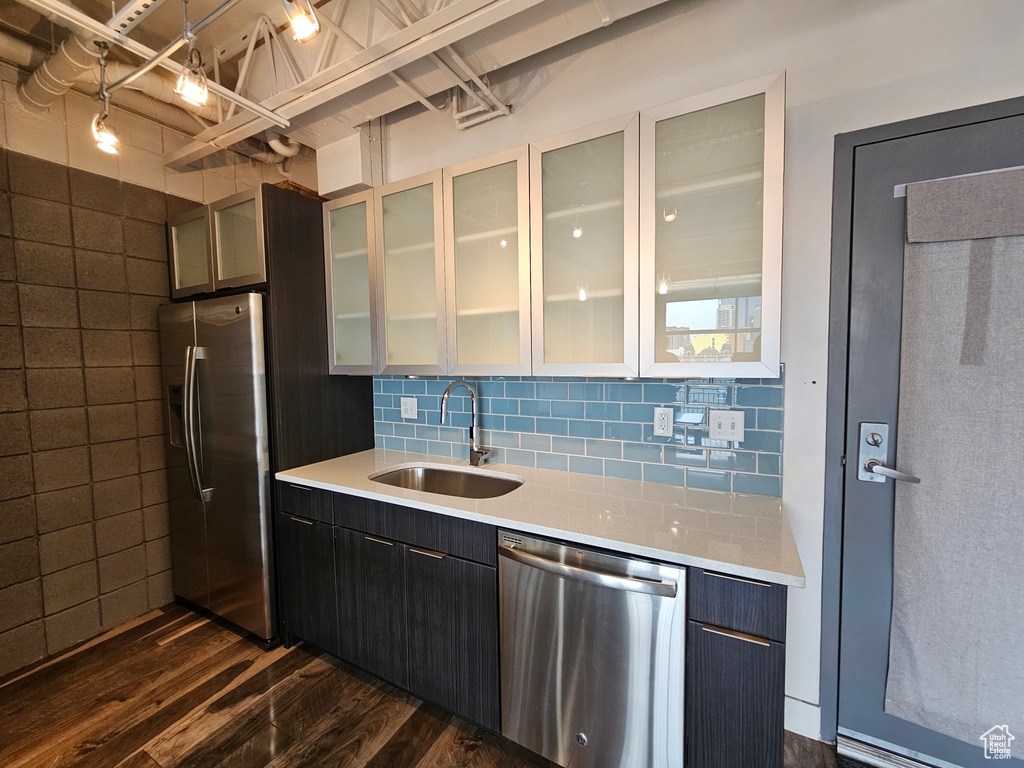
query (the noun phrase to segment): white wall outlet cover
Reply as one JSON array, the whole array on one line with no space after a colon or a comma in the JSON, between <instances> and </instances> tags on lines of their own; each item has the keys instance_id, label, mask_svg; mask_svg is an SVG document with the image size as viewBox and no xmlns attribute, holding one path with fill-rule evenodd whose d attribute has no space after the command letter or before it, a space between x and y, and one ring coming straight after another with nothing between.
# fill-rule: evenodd
<instances>
[{"instance_id":1,"label":"white wall outlet cover","mask_svg":"<svg viewBox=\"0 0 1024 768\"><path fill-rule=\"evenodd\" d=\"M670 407L654 407L654 426L653 435L660 436L671 437L673 434L673 423L674 409Z\"/></svg>"},{"instance_id":2,"label":"white wall outlet cover","mask_svg":"<svg viewBox=\"0 0 1024 768\"><path fill-rule=\"evenodd\" d=\"M709 439L740 442L744 441L744 422L745 412L728 410L709 410Z\"/></svg>"},{"instance_id":3,"label":"white wall outlet cover","mask_svg":"<svg viewBox=\"0 0 1024 768\"><path fill-rule=\"evenodd\" d=\"M400 397L401 418L406 419L413 419L417 418L417 401L415 397Z\"/></svg>"}]
</instances>

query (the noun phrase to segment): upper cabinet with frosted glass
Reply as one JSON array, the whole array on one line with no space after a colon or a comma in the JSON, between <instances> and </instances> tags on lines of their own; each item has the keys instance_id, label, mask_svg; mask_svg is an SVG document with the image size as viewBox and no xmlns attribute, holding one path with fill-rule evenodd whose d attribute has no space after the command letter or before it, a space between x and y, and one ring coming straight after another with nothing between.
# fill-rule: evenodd
<instances>
[{"instance_id":1,"label":"upper cabinet with frosted glass","mask_svg":"<svg viewBox=\"0 0 1024 768\"><path fill-rule=\"evenodd\" d=\"M257 284L266 281L266 267L264 233L264 220L262 186L228 197L210 205L211 215L215 288L219 289Z\"/></svg>"},{"instance_id":2,"label":"upper cabinet with frosted glass","mask_svg":"<svg viewBox=\"0 0 1024 768\"><path fill-rule=\"evenodd\" d=\"M207 292L214 290L214 283L211 257L212 251L210 234L209 211L205 205L175 217L169 223L170 256L171 278L171 295L175 298Z\"/></svg>"},{"instance_id":3,"label":"upper cabinet with frosted glass","mask_svg":"<svg viewBox=\"0 0 1024 768\"><path fill-rule=\"evenodd\" d=\"M262 187L258 187L186 213L170 221L172 296L176 298L228 288L266 283L265 237Z\"/></svg>"},{"instance_id":4,"label":"upper cabinet with frosted glass","mask_svg":"<svg viewBox=\"0 0 1024 768\"><path fill-rule=\"evenodd\" d=\"M639 119L635 114L564 134L531 145L531 248L533 372L539 375L637 376L638 370L637 252Z\"/></svg>"},{"instance_id":5,"label":"upper cabinet with frosted glass","mask_svg":"<svg viewBox=\"0 0 1024 768\"><path fill-rule=\"evenodd\" d=\"M522 147L444 169L444 213L447 350L448 372L455 375L529 375L531 371L529 227L529 149Z\"/></svg>"},{"instance_id":6,"label":"upper cabinet with frosted glass","mask_svg":"<svg viewBox=\"0 0 1024 768\"><path fill-rule=\"evenodd\" d=\"M376 302L376 253L373 232L373 191L367 191L334 201L324 206L325 265L328 314L328 336L331 373L370 374L378 372L377 331L373 309Z\"/></svg>"},{"instance_id":7,"label":"upper cabinet with frosted glass","mask_svg":"<svg viewBox=\"0 0 1024 768\"><path fill-rule=\"evenodd\" d=\"M388 374L442 374L447 372L442 200L442 172L436 171L374 189L374 211L377 266L377 308L378 338L381 372Z\"/></svg>"},{"instance_id":8,"label":"upper cabinet with frosted glass","mask_svg":"<svg viewBox=\"0 0 1024 768\"><path fill-rule=\"evenodd\" d=\"M776 377L779 373L780 342L785 74L779 72L641 112L640 257L640 375L655 377L692 376L701 377L727 376Z\"/></svg>"}]
</instances>

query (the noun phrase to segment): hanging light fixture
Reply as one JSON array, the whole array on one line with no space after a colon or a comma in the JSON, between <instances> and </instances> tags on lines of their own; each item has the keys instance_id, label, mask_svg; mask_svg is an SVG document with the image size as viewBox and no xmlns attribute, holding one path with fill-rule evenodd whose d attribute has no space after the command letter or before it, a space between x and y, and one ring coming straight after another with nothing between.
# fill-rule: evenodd
<instances>
[{"instance_id":1,"label":"hanging light fixture","mask_svg":"<svg viewBox=\"0 0 1024 768\"><path fill-rule=\"evenodd\" d=\"M588 290L586 285L582 285L577 287L578 293L578 298L580 302L586 302L588 295Z\"/></svg>"},{"instance_id":2,"label":"hanging light fixture","mask_svg":"<svg viewBox=\"0 0 1024 768\"><path fill-rule=\"evenodd\" d=\"M575 225L572 231L573 237L577 239L581 237L583 233L583 229L579 222L579 217L577 217Z\"/></svg>"},{"instance_id":3,"label":"hanging light fixture","mask_svg":"<svg viewBox=\"0 0 1024 768\"><path fill-rule=\"evenodd\" d=\"M106 86L105 70L107 65L106 56L108 48L107 44L103 42L96 42L101 51L99 62L100 69L99 94L103 101L103 108L93 119L91 125L92 133L99 149L109 154L117 154L119 141L115 133L106 126L105 121L109 115L109 96Z\"/></svg>"},{"instance_id":4,"label":"hanging light fixture","mask_svg":"<svg viewBox=\"0 0 1024 768\"><path fill-rule=\"evenodd\" d=\"M677 217L677 208L674 204L670 210L667 206L663 209L663 220L666 222L670 222L674 221Z\"/></svg>"},{"instance_id":5,"label":"hanging light fixture","mask_svg":"<svg viewBox=\"0 0 1024 768\"><path fill-rule=\"evenodd\" d=\"M200 52L190 44L188 55L174 90L183 100L196 106L205 106L208 98L208 84Z\"/></svg>"},{"instance_id":6,"label":"hanging light fixture","mask_svg":"<svg viewBox=\"0 0 1024 768\"><path fill-rule=\"evenodd\" d=\"M659 278L657 289L659 295L667 295L669 288L669 282L667 276L663 275L663 276Z\"/></svg>"},{"instance_id":7,"label":"hanging light fixture","mask_svg":"<svg viewBox=\"0 0 1024 768\"><path fill-rule=\"evenodd\" d=\"M208 98L208 85L201 54L195 46L195 37L192 33L188 19L187 6L189 0L182 0L183 22L183 38L188 41L188 53L176 85L173 91L185 101L196 106L205 106Z\"/></svg>"},{"instance_id":8,"label":"hanging light fixture","mask_svg":"<svg viewBox=\"0 0 1024 768\"><path fill-rule=\"evenodd\" d=\"M305 42L316 36L320 30L320 22L309 0L283 0L284 5L292 28L294 41Z\"/></svg>"},{"instance_id":9,"label":"hanging light fixture","mask_svg":"<svg viewBox=\"0 0 1024 768\"><path fill-rule=\"evenodd\" d=\"M506 248L508 244L508 243L507 239L503 238L499 241L499 246L502 248Z\"/></svg>"}]
</instances>

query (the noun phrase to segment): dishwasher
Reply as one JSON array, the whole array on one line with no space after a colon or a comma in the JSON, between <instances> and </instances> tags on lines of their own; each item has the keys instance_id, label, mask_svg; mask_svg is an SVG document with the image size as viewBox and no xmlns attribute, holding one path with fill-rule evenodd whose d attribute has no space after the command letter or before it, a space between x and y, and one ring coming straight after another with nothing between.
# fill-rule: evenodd
<instances>
[{"instance_id":1,"label":"dishwasher","mask_svg":"<svg viewBox=\"0 0 1024 768\"><path fill-rule=\"evenodd\" d=\"M680 768L684 762L683 723L686 609L685 568L617 556L572 545L498 531L500 609L502 734L565 768Z\"/></svg>"}]
</instances>

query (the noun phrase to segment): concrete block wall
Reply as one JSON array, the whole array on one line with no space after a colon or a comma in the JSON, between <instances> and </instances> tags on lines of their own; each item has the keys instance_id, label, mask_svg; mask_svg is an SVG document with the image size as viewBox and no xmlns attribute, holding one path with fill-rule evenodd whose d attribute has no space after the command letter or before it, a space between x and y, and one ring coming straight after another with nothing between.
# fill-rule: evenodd
<instances>
[{"instance_id":1,"label":"concrete block wall","mask_svg":"<svg viewBox=\"0 0 1024 768\"><path fill-rule=\"evenodd\" d=\"M158 191L0 148L0 676L88 638L172 600L157 310L169 296L165 226L166 217L195 204Z\"/></svg>"}]
</instances>

